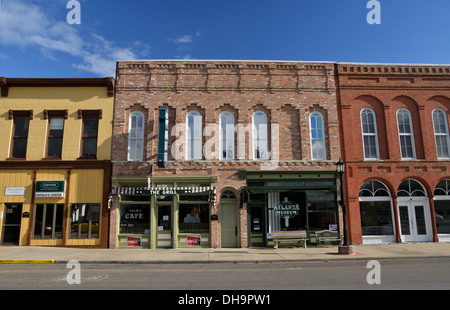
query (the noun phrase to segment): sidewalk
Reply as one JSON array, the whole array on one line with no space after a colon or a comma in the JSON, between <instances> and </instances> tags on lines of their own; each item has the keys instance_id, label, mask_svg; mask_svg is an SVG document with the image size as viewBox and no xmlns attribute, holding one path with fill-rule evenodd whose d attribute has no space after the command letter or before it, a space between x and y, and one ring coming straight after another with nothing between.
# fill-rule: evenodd
<instances>
[{"instance_id":1,"label":"sidewalk","mask_svg":"<svg viewBox=\"0 0 450 310\"><path fill-rule=\"evenodd\" d=\"M339 255L337 246L304 248L279 247L279 249L267 248L208 249L198 248L164 249L83 249L77 248L0 246L0 263L66 263L71 260L76 260L82 263L157 263L163 264L176 263L252 263L277 262L324 261L358 259L366 260L377 259L444 257L450 258L450 243L416 243L412 244L355 245L356 255Z\"/></svg>"}]
</instances>

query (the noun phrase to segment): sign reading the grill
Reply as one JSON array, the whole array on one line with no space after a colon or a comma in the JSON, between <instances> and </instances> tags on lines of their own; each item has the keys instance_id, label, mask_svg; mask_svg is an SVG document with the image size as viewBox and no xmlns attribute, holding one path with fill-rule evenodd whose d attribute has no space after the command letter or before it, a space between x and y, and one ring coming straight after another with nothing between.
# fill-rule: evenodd
<instances>
[{"instance_id":1,"label":"sign reading the grill","mask_svg":"<svg viewBox=\"0 0 450 310\"><path fill-rule=\"evenodd\" d=\"M35 198L64 198L65 190L65 181L36 181Z\"/></svg>"}]
</instances>

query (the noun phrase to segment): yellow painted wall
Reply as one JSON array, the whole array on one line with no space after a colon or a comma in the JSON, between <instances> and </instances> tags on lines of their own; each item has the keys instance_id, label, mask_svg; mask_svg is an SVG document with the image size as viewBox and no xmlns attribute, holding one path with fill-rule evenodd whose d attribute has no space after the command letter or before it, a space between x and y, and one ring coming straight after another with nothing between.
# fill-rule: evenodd
<instances>
[{"instance_id":1,"label":"yellow painted wall","mask_svg":"<svg viewBox=\"0 0 450 310\"><path fill-rule=\"evenodd\" d=\"M68 209L65 209L65 224L67 236L69 233L69 222L68 215L70 211L70 205L73 203L98 203L102 208L103 190L103 177L104 171L101 169L71 169L70 183L67 187L67 169L39 169L36 174L36 181L66 181L66 196L69 195L69 204ZM0 170L0 211L5 217L5 203L22 203L23 207L22 212L31 212L31 203L33 194L32 190L33 184L33 171L29 170L14 170ZM97 239L67 239L67 246L93 246L100 245L101 234ZM20 245L26 245L29 231L30 223L34 218L22 218L21 226ZM62 245L62 239L31 239L31 245L42 246L55 246ZM25 196L5 196L5 187L25 187ZM65 204L66 197L64 198L35 198L35 204L42 203L58 203ZM0 221L0 240L2 240L3 217ZM102 225L100 216L100 221L99 228Z\"/></svg>"},{"instance_id":2,"label":"yellow painted wall","mask_svg":"<svg viewBox=\"0 0 450 310\"><path fill-rule=\"evenodd\" d=\"M45 156L47 135L48 119L44 119L44 110L68 110L69 115L64 124L62 160L76 160L80 154L80 148L82 124L82 119L78 119L78 109L87 110L93 110L102 109L102 117L99 121L97 156L97 160L111 160L111 142L113 111L113 97L108 97L106 87L10 87L8 97L0 97L0 115L2 119L2 126L0 126L0 161L9 158L10 151L13 121L8 119L9 110L34 110L34 117L30 122L27 151L27 160L42 160Z\"/></svg>"}]
</instances>

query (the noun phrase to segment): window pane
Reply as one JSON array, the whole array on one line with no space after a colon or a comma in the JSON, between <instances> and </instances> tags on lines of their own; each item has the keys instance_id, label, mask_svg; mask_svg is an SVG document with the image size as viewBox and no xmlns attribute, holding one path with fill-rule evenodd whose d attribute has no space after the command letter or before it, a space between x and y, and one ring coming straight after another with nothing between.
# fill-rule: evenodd
<instances>
[{"instance_id":1,"label":"window pane","mask_svg":"<svg viewBox=\"0 0 450 310\"><path fill-rule=\"evenodd\" d=\"M50 157L60 158L61 157L62 149L62 143L63 139L61 138L49 138L48 143L48 152L47 156Z\"/></svg>"},{"instance_id":2,"label":"window pane","mask_svg":"<svg viewBox=\"0 0 450 310\"><path fill-rule=\"evenodd\" d=\"M29 118L27 117L16 117L14 120L14 136L17 137L26 137L28 136L29 122Z\"/></svg>"},{"instance_id":3,"label":"window pane","mask_svg":"<svg viewBox=\"0 0 450 310\"><path fill-rule=\"evenodd\" d=\"M150 206L147 204L138 205L134 204L120 204L120 233L141 234L148 233L149 229L150 213Z\"/></svg>"},{"instance_id":4,"label":"window pane","mask_svg":"<svg viewBox=\"0 0 450 310\"><path fill-rule=\"evenodd\" d=\"M186 205L180 204L179 211L179 233L209 233L209 204L202 204Z\"/></svg>"},{"instance_id":5,"label":"window pane","mask_svg":"<svg viewBox=\"0 0 450 310\"><path fill-rule=\"evenodd\" d=\"M98 133L98 117L85 117L83 118L84 126L84 131L83 136L86 137L96 137Z\"/></svg>"},{"instance_id":6,"label":"window pane","mask_svg":"<svg viewBox=\"0 0 450 310\"><path fill-rule=\"evenodd\" d=\"M376 235L392 235L394 234L392 218L391 205L389 201L374 201L372 202L360 202L361 222L362 234L363 236Z\"/></svg>"},{"instance_id":7,"label":"window pane","mask_svg":"<svg viewBox=\"0 0 450 310\"><path fill-rule=\"evenodd\" d=\"M44 217L45 219L44 235L44 239L51 239L52 235L53 215L54 209L54 205L52 204L47 204L46 207L46 213Z\"/></svg>"},{"instance_id":8,"label":"window pane","mask_svg":"<svg viewBox=\"0 0 450 310\"><path fill-rule=\"evenodd\" d=\"M97 146L97 139L95 138L84 138L83 141L83 151L82 156L90 157L94 157L96 156Z\"/></svg>"},{"instance_id":9,"label":"window pane","mask_svg":"<svg viewBox=\"0 0 450 310\"><path fill-rule=\"evenodd\" d=\"M99 234L100 205L94 204L74 204L71 206L70 223L70 238L98 238Z\"/></svg>"},{"instance_id":10,"label":"window pane","mask_svg":"<svg viewBox=\"0 0 450 310\"><path fill-rule=\"evenodd\" d=\"M37 204L35 210L35 214L34 233L33 238L36 239L41 239L42 236L41 236L43 224L42 219L43 221L43 213L44 205L42 204Z\"/></svg>"},{"instance_id":11,"label":"window pane","mask_svg":"<svg viewBox=\"0 0 450 310\"><path fill-rule=\"evenodd\" d=\"M55 205L57 206L56 214L54 231L56 240L57 239L61 239L62 237L63 228L64 212L64 204L59 204Z\"/></svg>"},{"instance_id":12,"label":"window pane","mask_svg":"<svg viewBox=\"0 0 450 310\"><path fill-rule=\"evenodd\" d=\"M450 199L448 200L434 200L435 212L436 223L437 229L437 233L440 234L450 234Z\"/></svg>"},{"instance_id":13,"label":"window pane","mask_svg":"<svg viewBox=\"0 0 450 310\"><path fill-rule=\"evenodd\" d=\"M24 158L26 157L27 143L27 138L14 138L13 147L13 151L12 156L16 158Z\"/></svg>"}]
</instances>

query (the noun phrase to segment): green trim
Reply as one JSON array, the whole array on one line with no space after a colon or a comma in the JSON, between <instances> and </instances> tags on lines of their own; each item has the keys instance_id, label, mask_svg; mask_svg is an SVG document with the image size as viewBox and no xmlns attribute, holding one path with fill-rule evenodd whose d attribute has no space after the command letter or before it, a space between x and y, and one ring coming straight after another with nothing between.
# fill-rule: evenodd
<instances>
[{"instance_id":1,"label":"green trim","mask_svg":"<svg viewBox=\"0 0 450 310\"><path fill-rule=\"evenodd\" d=\"M247 180L265 180L269 179L274 180L282 180L290 179L294 180L305 179L316 179L333 178L333 179L337 177L337 171L333 170L314 171L308 170L284 170L286 171L278 170L263 171L259 170L239 170L239 178L242 180L246 179Z\"/></svg>"}]
</instances>

